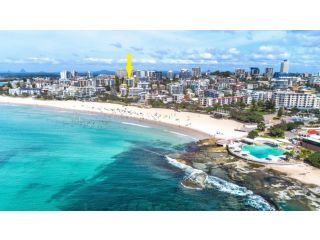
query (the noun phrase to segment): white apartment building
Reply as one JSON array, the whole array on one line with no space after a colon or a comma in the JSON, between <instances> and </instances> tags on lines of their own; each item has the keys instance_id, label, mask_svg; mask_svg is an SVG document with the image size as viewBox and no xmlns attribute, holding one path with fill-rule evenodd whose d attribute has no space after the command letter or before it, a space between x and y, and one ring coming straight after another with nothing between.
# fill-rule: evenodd
<instances>
[{"instance_id":1,"label":"white apartment building","mask_svg":"<svg viewBox=\"0 0 320 240\"><path fill-rule=\"evenodd\" d=\"M247 97L245 96L232 96L228 97L220 97L216 98L208 97L203 97L199 99L200 105L208 107L208 106L219 105L229 105L233 103L242 102L246 102Z\"/></svg>"},{"instance_id":2,"label":"white apartment building","mask_svg":"<svg viewBox=\"0 0 320 240\"><path fill-rule=\"evenodd\" d=\"M183 85L178 83L171 83L173 84L169 84L167 85L169 93L172 94L183 94Z\"/></svg>"},{"instance_id":3,"label":"white apartment building","mask_svg":"<svg viewBox=\"0 0 320 240\"><path fill-rule=\"evenodd\" d=\"M281 62L280 71L282 73L288 73L289 71L289 64L288 60L284 60Z\"/></svg>"},{"instance_id":4,"label":"white apartment building","mask_svg":"<svg viewBox=\"0 0 320 240\"><path fill-rule=\"evenodd\" d=\"M144 90L143 88L135 87L131 87L133 88L129 88L128 98L129 97L137 97L141 95L144 91Z\"/></svg>"},{"instance_id":5,"label":"white apartment building","mask_svg":"<svg viewBox=\"0 0 320 240\"><path fill-rule=\"evenodd\" d=\"M257 102L260 101L265 101L272 100L272 95L273 95L272 91L253 91L248 94L252 99L253 100Z\"/></svg>"},{"instance_id":6,"label":"white apartment building","mask_svg":"<svg viewBox=\"0 0 320 240\"><path fill-rule=\"evenodd\" d=\"M320 106L320 100L315 94L299 93L288 91L277 91L273 93L273 100L277 109L281 107L290 109L295 107L301 109L312 109L319 108Z\"/></svg>"}]
</instances>

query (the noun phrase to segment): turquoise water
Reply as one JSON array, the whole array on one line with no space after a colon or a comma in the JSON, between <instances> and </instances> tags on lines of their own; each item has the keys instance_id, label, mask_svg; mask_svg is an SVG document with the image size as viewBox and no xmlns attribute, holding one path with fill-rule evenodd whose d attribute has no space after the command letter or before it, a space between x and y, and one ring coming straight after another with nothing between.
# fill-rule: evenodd
<instances>
[{"instance_id":1,"label":"turquoise water","mask_svg":"<svg viewBox=\"0 0 320 240\"><path fill-rule=\"evenodd\" d=\"M194 140L187 136L174 134L165 129L151 126L136 121L134 126L127 120L92 114L71 112L26 106L0 105L0 210L254 210L259 209L261 198L251 194L244 188L213 177L209 180L217 187L201 191L185 188L180 184L185 174L182 170L169 164L164 155L184 148L184 144Z\"/></svg>"},{"instance_id":2,"label":"turquoise water","mask_svg":"<svg viewBox=\"0 0 320 240\"><path fill-rule=\"evenodd\" d=\"M284 151L278 148L269 146L267 145L246 145L242 147L242 150L247 151L249 151L252 156L262 159L263 158L265 158L269 156L267 155L280 156L284 154Z\"/></svg>"}]
</instances>

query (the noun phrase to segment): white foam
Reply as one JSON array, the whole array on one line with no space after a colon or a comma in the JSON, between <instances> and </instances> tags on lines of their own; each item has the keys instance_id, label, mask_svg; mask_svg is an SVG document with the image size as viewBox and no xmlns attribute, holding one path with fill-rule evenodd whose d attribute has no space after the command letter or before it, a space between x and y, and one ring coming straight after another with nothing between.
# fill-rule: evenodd
<instances>
[{"instance_id":1,"label":"white foam","mask_svg":"<svg viewBox=\"0 0 320 240\"><path fill-rule=\"evenodd\" d=\"M199 140L198 139L188 135L181 133L173 131L167 131L166 129L166 132L169 132L177 135L191 138L195 140Z\"/></svg>"},{"instance_id":2,"label":"white foam","mask_svg":"<svg viewBox=\"0 0 320 240\"><path fill-rule=\"evenodd\" d=\"M136 126L146 128L150 128L150 126L143 125L134 123L126 122L120 122L123 124Z\"/></svg>"},{"instance_id":3,"label":"white foam","mask_svg":"<svg viewBox=\"0 0 320 240\"><path fill-rule=\"evenodd\" d=\"M214 176L208 175L206 179L206 183L209 184L214 187L219 191L239 196L242 196L247 198L247 204L259 210L269 211L274 210L275 210L265 199L260 196L255 194L250 190L244 187L239 186L235 184L224 180ZM196 173L204 173L203 171L196 169L192 168L192 167L177 161L178 160L166 156L166 158L170 164L181 169L185 171L189 176Z\"/></svg>"}]
</instances>

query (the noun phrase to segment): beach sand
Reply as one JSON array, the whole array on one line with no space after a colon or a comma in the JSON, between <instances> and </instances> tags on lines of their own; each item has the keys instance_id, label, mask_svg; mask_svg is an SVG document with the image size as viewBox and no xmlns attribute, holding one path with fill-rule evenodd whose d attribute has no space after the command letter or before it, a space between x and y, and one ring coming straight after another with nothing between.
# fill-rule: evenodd
<instances>
[{"instance_id":1,"label":"beach sand","mask_svg":"<svg viewBox=\"0 0 320 240\"><path fill-rule=\"evenodd\" d=\"M306 184L313 184L319 186L320 186L320 169L318 169L305 163L297 163L299 164L289 165L278 165L270 164L265 167L268 168L281 172L285 173L288 177L295 179Z\"/></svg>"},{"instance_id":2,"label":"beach sand","mask_svg":"<svg viewBox=\"0 0 320 240\"><path fill-rule=\"evenodd\" d=\"M234 139L246 136L247 133L234 130L244 127L242 123L233 120L215 119L205 114L175 111L171 109L147 108L142 108L134 106L125 106L117 104L96 102L67 101L47 100L38 100L30 97L24 98L0 96L0 103L38 106L47 107L52 107L76 111L84 111L103 114L107 114L122 117L130 118L141 121L151 121L156 124L162 125L164 124L179 128L180 132L184 129L185 131L192 130L203 134L197 134L203 138L211 136L220 139Z\"/></svg>"}]
</instances>

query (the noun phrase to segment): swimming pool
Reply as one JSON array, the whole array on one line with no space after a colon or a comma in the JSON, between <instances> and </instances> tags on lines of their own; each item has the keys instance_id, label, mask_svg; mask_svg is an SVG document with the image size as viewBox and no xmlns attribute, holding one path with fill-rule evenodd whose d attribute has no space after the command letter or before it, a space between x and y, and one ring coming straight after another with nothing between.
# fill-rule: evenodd
<instances>
[{"instance_id":1,"label":"swimming pool","mask_svg":"<svg viewBox=\"0 0 320 240\"><path fill-rule=\"evenodd\" d=\"M253 156L260 159L269 157L267 155L280 156L284 154L284 151L278 148L269 146L267 145L246 145L242 147L243 152L244 151L248 151Z\"/></svg>"}]
</instances>

